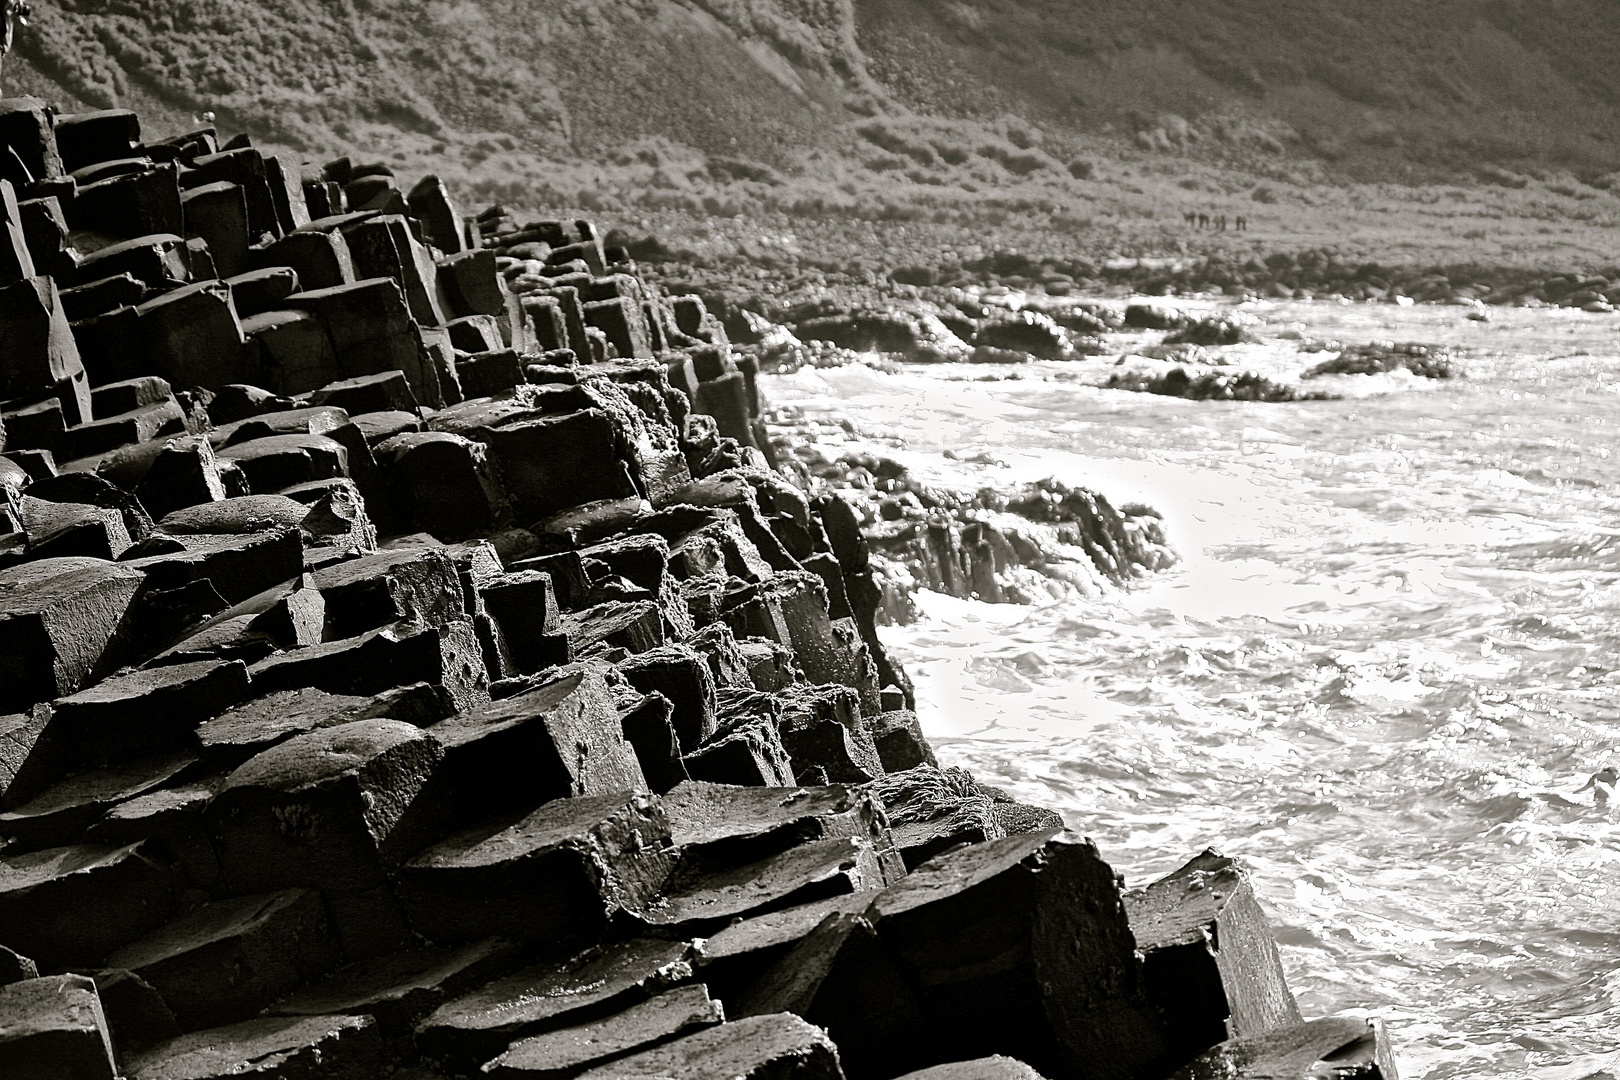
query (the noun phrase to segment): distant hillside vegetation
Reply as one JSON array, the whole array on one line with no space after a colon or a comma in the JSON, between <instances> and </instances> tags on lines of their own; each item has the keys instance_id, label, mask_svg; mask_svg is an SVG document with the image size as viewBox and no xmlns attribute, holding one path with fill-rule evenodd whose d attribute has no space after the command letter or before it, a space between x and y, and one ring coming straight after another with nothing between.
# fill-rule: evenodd
<instances>
[{"instance_id":1,"label":"distant hillside vegetation","mask_svg":"<svg viewBox=\"0 0 1620 1080\"><path fill-rule=\"evenodd\" d=\"M1295 236L1317 225L1341 234L1353 218L1381 235L1405 235L1381 207L1391 199L1428 217L1440 237L1486 238L1511 254L1507 219L1553 246L1571 229L1620 228L1620 24L1610 0L736 0L41 0L5 71L6 93L34 93L73 109L133 106L158 130L179 130L212 111L221 127L318 161L343 153L386 160L404 173L439 172L469 200L726 218L742 213L955 225L1010 222L1071 236L1124 236L1149 248L1182 242L1184 212L1232 210L1271 236Z\"/></svg>"},{"instance_id":2,"label":"distant hillside vegetation","mask_svg":"<svg viewBox=\"0 0 1620 1080\"><path fill-rule=\"evenodd\" d=\"M1276 140L1289 152L1320 155L1356 171L1469 165L1480 157L1609 172L1620 165L1620 35L1612 0L1066 0L387 0L39 0L34 25L21 33L21 57L78 103L107 107L133 97L165 103L177 111L213 110L223 120L314 151L341 143L369 124L420 134L496 133L593 156L638 136L659 135L698 149L791 166L846 117L845 104L869 111L901 106L941 117L986 119L1011 111L1059 132L1137 135L1166 149Z\"/></svg>"},{"instance_id":3,"label":"distant hillside vegetation","mask_svg":"<svg viewBox=\"0 0 1620 1080\"><path fill-rule=\"evenodd\" d=\"M1055 126L1095 131L1108 124L1166 147L1278 140L1288 151L1325 157L1356 175L1405 175L1416 169L1466 169L1480 162L1604 173L1615 169L1620 149L1620 20L1610 0L1107 0L865 0L859 6L859 41L874 75L912 106L961 116L1013 110Z\"/></svg>"}]
</instances>

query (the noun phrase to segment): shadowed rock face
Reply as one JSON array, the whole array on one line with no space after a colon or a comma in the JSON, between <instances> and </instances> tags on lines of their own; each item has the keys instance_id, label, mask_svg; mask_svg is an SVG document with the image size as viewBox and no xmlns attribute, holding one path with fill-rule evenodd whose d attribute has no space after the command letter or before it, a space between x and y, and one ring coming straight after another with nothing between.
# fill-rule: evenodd
<instances>
[{"instance_id":1,"label":"shadowed rock face","mask_svg":"<svg viewBox=\"0 0 1620 1080\"><path fill-rule=\"evenodd\" d=\"M870 548L853 510L806 474L777 471L752 363L695 297L668 298L588 221L520 221L499 206L465 219L436 180L403 191L386 166L344 159L305 169L209 131L146 143L129 113L60 117L67 157L88 181L62 212L79 244L125 232L101 257L140 290L132 322L56 319L53 276L23 272L42 238L0 229L38 334L6 339L6 416L53 416L7 427L0 505L0 1076L200 1080L245 1076L370 1080L399 1066L432 1075L856 1079L991 1057L998 1073L1074 1080L1155 1078L1207 1051L1237 1062L1271 1059L1214 1045L1229 1036L1287 1042L1297 1021L1264 920L1237 866L1210 853L1129 909L1121 881L1090 843L958 769L939 770L878 635ZM0 111L17 179L0 178L0 204L64 197L51 113L12 99ZM1091 537L1101 567L1151 549L1101 497L1066 489L1033 495L1025 511ZM942 575L987 589L998 535L970 525L930 548ZM243 210L156 230L182 190ZM301 289L312 235L340 281ZM1393 1075L1386 1048L1345 1037L1354 1063ZM212 249L226 246L263 275L227 284ZM105 424L100 409L161 409L164 424ZM291 316L239 321L233 294ZM62 537L101 544L102 557L61 554ZM1057 324L1025 319L1014 331L1050 340ZM50 446L86 451L59 467ZM448 324L482 318L473 338Z\"/></svg>"}]
</instances>

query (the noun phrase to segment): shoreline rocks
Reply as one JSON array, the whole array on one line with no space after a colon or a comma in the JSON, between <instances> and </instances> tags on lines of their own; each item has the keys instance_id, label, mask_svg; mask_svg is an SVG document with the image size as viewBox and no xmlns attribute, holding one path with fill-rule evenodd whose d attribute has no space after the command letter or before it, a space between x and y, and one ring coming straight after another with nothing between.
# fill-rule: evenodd
<instances>
[{"instance_id":1,"label":"shoreline rocks","mask_svg":"<svg viewBox=\"0 0 1620 1080\"><path fill-rule=\"evenodd\" d=\"M804 368L824 369L856 364L891 373L905 365L971 365L943 376L951 380L1060 379L1107 389L1199 400L1280 402L1334 400L1359 391L1340 384L1310 382L1324 375L1383 375L1398 371L1422 380L1463 377L1465 372L1446 346L1375 341L1364 344L1302 341L1295 326L1271 327L1251 312L1225 306L1209 312L1207 294L1192 308L1132 296L1107 301L975 285L921 288L903 285L847 287L776 286L786 291L738 296L713 292L706 281L673 279L677 286L701 289L729 311L725 323L738 349L763 372L786 375ZM1311 363L1308 353L1338 351L1339 358ZM1472 310L1469 317L1488 322L1488 314Z\"/></svg>"},{"instance_id":2,"label":"shoreline rocks","mask_svg":"<svg viewBox=\"0 0 1620 1080\"><path fill-rule=\"evenodd\" d=\"M1207 853L1193 869L1231 894L1217 905L1170 880L1136 901L1090 841L935 759L917 724L909 684L876 633L894 565L958 595L1012 598L1016 568L1093 583L1127 580L1173 559L1152 512L1057 484L971 504L933 495L882 463L811 463L767 428L758 357L731 348L726 325L696 296L667 294L589 221L525 220L498 206L466 217L432 176L405 190L382 162L296 164L210 130L145 142L132 112L61 118L41 102L0 101L1 133L38 165L0 178L5 201L63 222L55 238L10 230L0 269L0 415L0 1075L202 1080L242 1075L435 1080L476 1076L885 1078L909 1073L1163 1080L1201 1054L1237 1064L1349 1047L1362 1076L1395 1077L1380 1028L1291 1027L1298 1014L1248 1003L1280 996L1271 934L1236 865ZM1035 313L981 319L973 347L1064 359L1092 323ZM1220 989L1192 1002L1156 974L1181 963ZM903 331L961 356L943 319ZM860 507L835 490L860 469L872 482ZM68 132L79 177L62 174L56 131Z\"/></svg>"}]
</instances>

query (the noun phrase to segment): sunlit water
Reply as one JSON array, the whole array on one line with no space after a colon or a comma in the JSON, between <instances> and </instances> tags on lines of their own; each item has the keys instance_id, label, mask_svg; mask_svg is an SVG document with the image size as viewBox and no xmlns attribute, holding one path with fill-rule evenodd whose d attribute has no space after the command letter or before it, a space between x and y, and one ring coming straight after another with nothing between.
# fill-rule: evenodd
<instances>
[{"instance_id":1,"label":"sunlit water","mask_svg":"<svg viewBox=\"0 0 1620 1080\"><path fill-rule=\"evenodd\" d=\"M1136 885L1210 846L1248 861L1276 928L1291 983L1307 1016L1362 1008L1388 1019L1406 1077L1490 1076L1620 1080L1620 800L1588 784L1620 751L1620 320L1581 313L1508 311L1486 326L1464 321L1458 309L1293 304L1259 309L1271 320L1303 320L1311 336L1459 344L1471 378L1355 400L1282 404L1190 402L1077 386L1049 364L1016 381L963 382L967 369L913 367L892 376L857 367L776 377L766 387L774 402L852 420L868 442L926 478L975 487L1051 476L1159 507L1184 563L1156 579L1110 597L1027 608L922 596L920 622L883 632L917 683L919 710L944 759L1064 813ZM944 450L997 462L974 466L941 457Z\"/></svg>"}]
</instances>

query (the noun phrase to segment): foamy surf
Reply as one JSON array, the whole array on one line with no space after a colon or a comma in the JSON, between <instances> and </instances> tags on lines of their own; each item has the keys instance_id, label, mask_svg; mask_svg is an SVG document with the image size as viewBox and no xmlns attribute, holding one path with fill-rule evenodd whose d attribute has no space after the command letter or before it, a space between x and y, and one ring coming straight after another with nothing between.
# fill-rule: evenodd
<instances>
[{"instance_id":1,"label":"foamy surf","mask_svg":"<svg viewBox=\"0 0 1620 1080\"><path fill-rule=\"evenodd\" d=\"M1210 845L1251 862L1277 927L1289 976L1308 1015L1366 1008L1390 1018L1406 1074L1432 1078L1484 1075L1560 1080L1620 1076L1619 811L1598 774L1620 761L1620 541L1620 463L1612 445L1620 362L1602 317L1505 310L1494 324L1465 323L1458 309L1268 306L1268 317L1298 319L1316 336L1458 343L1471 377L1410 391L1400 373L1347 377L1347 400L1267 404L1194 402L1113 391L1027 369L1019 379L972 382L945 368L829 369L770 380L771 400L826 417L826 452L878 451L939 486L1009 488L1048 476L1159 509L1184 562L1131 588L1033 606L995 605L924 594L917 623L883 631L917 683L920 715L944 757L1029 800L1055 806L1136 884Z\"/></svg>"}]
</instances>

